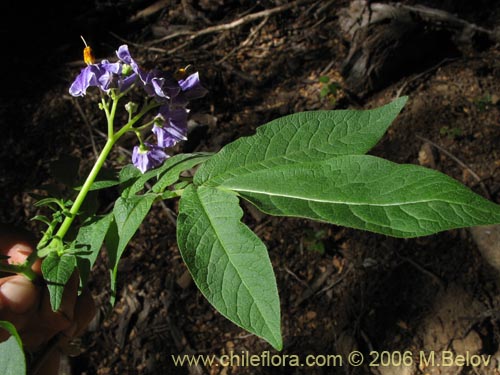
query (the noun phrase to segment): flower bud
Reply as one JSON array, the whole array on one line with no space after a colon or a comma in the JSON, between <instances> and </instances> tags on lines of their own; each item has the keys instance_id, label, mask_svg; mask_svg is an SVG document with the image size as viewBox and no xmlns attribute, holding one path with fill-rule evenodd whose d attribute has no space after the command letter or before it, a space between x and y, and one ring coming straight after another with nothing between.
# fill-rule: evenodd
<instances>
[{"instance_id":1,"label":"flower bud","mask_svg":"<svg viewBox=\"0 0 500 375\"><path fill-rule=\"evenodd\" d=\"M136 112L138 108L138 104L134 102L128 102L125 106L126 111L131 115L132 115Z\"/></svg>"},{"instance_id":2,"label":"flower bud","mask_svg":"<svg viewBox=\"0 0 500 375\"><path fill-rule=\"evenodd\" d=\"M127 64L123 64L122 70L122 74L125 76L128 76L133 73L133 69L132 69L131 65Z\"/></svg>"}]
</instances>

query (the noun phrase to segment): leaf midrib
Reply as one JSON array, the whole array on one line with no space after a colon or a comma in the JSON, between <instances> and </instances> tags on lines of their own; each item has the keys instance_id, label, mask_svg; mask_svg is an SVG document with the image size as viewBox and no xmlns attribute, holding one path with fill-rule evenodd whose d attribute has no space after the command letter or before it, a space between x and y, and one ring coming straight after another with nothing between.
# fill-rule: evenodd
<instances>
[{"instance_id":1,"label":"leaf midrib","mask_svg":"<svg viewBox=\"0 0 500 375\"><path fill-rule=\"evenodd\" d=\"M389 203L380 203L358 202L340 201L321 199L281 193L273 193L266 191L260 190L244 189L236 187L228 186L223 185L223 187L230 190L242 193L251 193L260 194L268 196L274 196L294 199L320 203L324 203L344 205L357 206L374 206L379 207L402 206L421 203L442 202L451 204L455 204L466 205L462 202L457 202L434 198L430 199L410 201L399 202Z\"/></svg>"}]
</instances>

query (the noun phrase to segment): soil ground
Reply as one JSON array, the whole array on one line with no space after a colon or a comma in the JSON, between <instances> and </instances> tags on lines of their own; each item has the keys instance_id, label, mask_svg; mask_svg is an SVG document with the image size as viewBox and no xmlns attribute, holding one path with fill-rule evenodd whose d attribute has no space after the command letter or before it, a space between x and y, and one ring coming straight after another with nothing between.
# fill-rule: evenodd
<instances>
[{"instance_id":1,"label":"soil ground","mask_svg":"<svg viewBox=\"0 0 500 375\"><path fill-rule=\"evenodd\" d=\"M344 87L341 68L351 43L340 33L339 11L350 4L346 1L302 1L297 5L237 26L192 37L181 36L159 42L173 32L197 31L290 3L285 1L164 1L161 10L146 17L134 17L153 1L111 2L96 0L92 2L39 4L25 10L21 3L11 6L1 30L8 58L4 57L5 87L0 108L1 128L0 220L38 231L38 224L29 220L37 213L33 193L56 183L54 161L72 156L88 167L95 159L94 148L102 147L104 123L93 94L79 100L69 97L68 86L82 67L80 34L85 36L99 58L111 57L118 46L125 42L141 62L173 69L191 64L199 73L210 95L191 104L191 138L174 151L214 151L242 136L253 134L257 127L277 117L294 112L319 109L370 108L387 103L398 95L409 95L409 102L371 154L401 163L423 164L447 174L488 198L500 204L500 54L498 46L463 52L430 68L413 71L358 101ZM467 229L453 230L426 237L405 240L299 219L269 217L244 204L244 220L267 245L274 266L281 302L284 349L281 354L305 356L349 353L357 349L368 359L371 351L412 352L413 366L350 366L297 368L288 366L227 367L204 365L175 367L170 354L203 354L219 356L234 351L260 355L264 351L277 354L267 343L233 325L211 307L190 279L176 246L175 227L167 217L176 212L176 201L155 206L127 249L119 270L117 304L109 309L109 281L105 254L99 259L88 283L98 306L98 315L80 341L81 354L67 359L67 374L419 374L500 374L499 272L495 267L495 242L484 245L486 237L498 232L496 227L474 233ZM497 1L428 1L419 3L451 12L461 18L488 29L499 27L500 5ZM435 352L437 364L442 350L491 356L489 366L430 366L419 355ZM125 140L112 156L109 167L118 167L129 162L132 141ZM322 75L341 86L335 96L320 97ZM115 197L112 192L98 196L99 208L104 212ZM29 40L12 30L12 26L28 28Z\"/></svg>"}]
</instances>

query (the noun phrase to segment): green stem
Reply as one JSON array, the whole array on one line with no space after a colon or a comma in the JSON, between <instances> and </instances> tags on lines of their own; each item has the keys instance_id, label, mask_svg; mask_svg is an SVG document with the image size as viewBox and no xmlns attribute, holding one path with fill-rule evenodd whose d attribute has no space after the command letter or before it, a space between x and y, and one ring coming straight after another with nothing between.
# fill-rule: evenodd
<instances>
[{"instance_id":1,"label":"green stem","mask_svg":"<svg viewBox=\"0 0 500 375\"><path fill-rule=\"evenodd\" d=\"M64 246L62 246L62 241L69 229L74 219L78 214L84 200L114 145L122 135L129 131L135 131L132 126L139 120L150 110L158 106L158 104L152 103L145 105L143 109L135 116L131 119L118 131L114 134L114 120L116 113L118 102L121 96L114 96L111 109L103 98L102 104L107 117L108 133L108 139L97 160L84 183L67 215L50 243L42 248L37 253L38 258L47 256L51 252L56 250L61 256L64 251Z\"/></svg>"},{"instance_id":2,"label":"green stem","mask_svg":"<svg viewBox=\"0 0 500 375\"><path fill-rule=\"evenodd\" d=\"M0 263L0 272L4 272L16 274L22 274L27 277L31 281L35 279L37 276L33 270L31 269L31 265L26 264L28 263L18 264L6 264Z\"/></svg>"},{"instance_id":3,"label":"green stem","mask_svg":"<svg viewBox=\"0 0 500 375\"><path fill-rule=\"evenodd\" d=\"M114 137L108 139L97 160L93 167L80 191L75 200L69 212L69 214L65 219L56 233L56 237L63 238L77 214L85 198L97 176L112 148L115 142Z\"/></svg>"},{"instance_id":4,"label":"green stem","mask_svg":"<svg viewBox=\"0 0 500 375\"><path fill-rule=\"evenodd\" d=\"M154 119L144 124L139 127L135 128L135 130L140 131L147 129L149 127L155 123L155 120Z\"/></svg>"},{"instance_id":5,"label":"green stem","mask_svg":"<svg viewBox=\"0 0 500 375\"><path fill-rule=\"evenodd\" d=\"M114 120L116 113L119 97L112 101L113 102L112 106L111 111L106 113L107 117L108 135L108 141L113 138L114 134Z\"/></svg>"},{"instance_id":6,"label":"green stem","mask_svg":"<svg viewBox=\"0 0 500 375\"><path fill-rule=\"evenodd\" d=\"M111 150L115 142L115 136L108 139L97 160L89 174L85 182L75 200L68 214L59 228L55 236L60 241L63 239L70 227L74 219L77 215L84 200L91 187ZM48 253L53 249L48 246L38 252L38 256L42 257L49 254Z\"/></svg>"}]
</instances>

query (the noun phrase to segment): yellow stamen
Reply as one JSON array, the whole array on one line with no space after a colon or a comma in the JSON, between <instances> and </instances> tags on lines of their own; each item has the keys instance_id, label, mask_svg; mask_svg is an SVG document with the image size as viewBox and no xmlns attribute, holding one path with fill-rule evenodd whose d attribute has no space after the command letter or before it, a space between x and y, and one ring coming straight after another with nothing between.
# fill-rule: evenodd
<instances>
[{"instance_id":1,"label":"yellow stamen","mask_svg":"<svg viewBox=\"0 0 500 375\"><path fill-rule=\"evenodd\" d=\"M81 38L83 40L85 47L83 51L83 56L84 62L88 65L94 64L95 60L91 47L87 45L87 44L82 35Z\"/></svg>"},{"instance_id":2,"label":"yellow stamen","mask_svg":"<svg viewBox=\"0 0 500 375\"><path fill-rule=\"evenodd\" d=\"M178 69L176 73L174 74L174 78L178 80L186 78L187 74L188 76L188 71L191 70L192 66L190 65L188 65L184 68L182 68Z\"/></svg>"}]
</instances>

